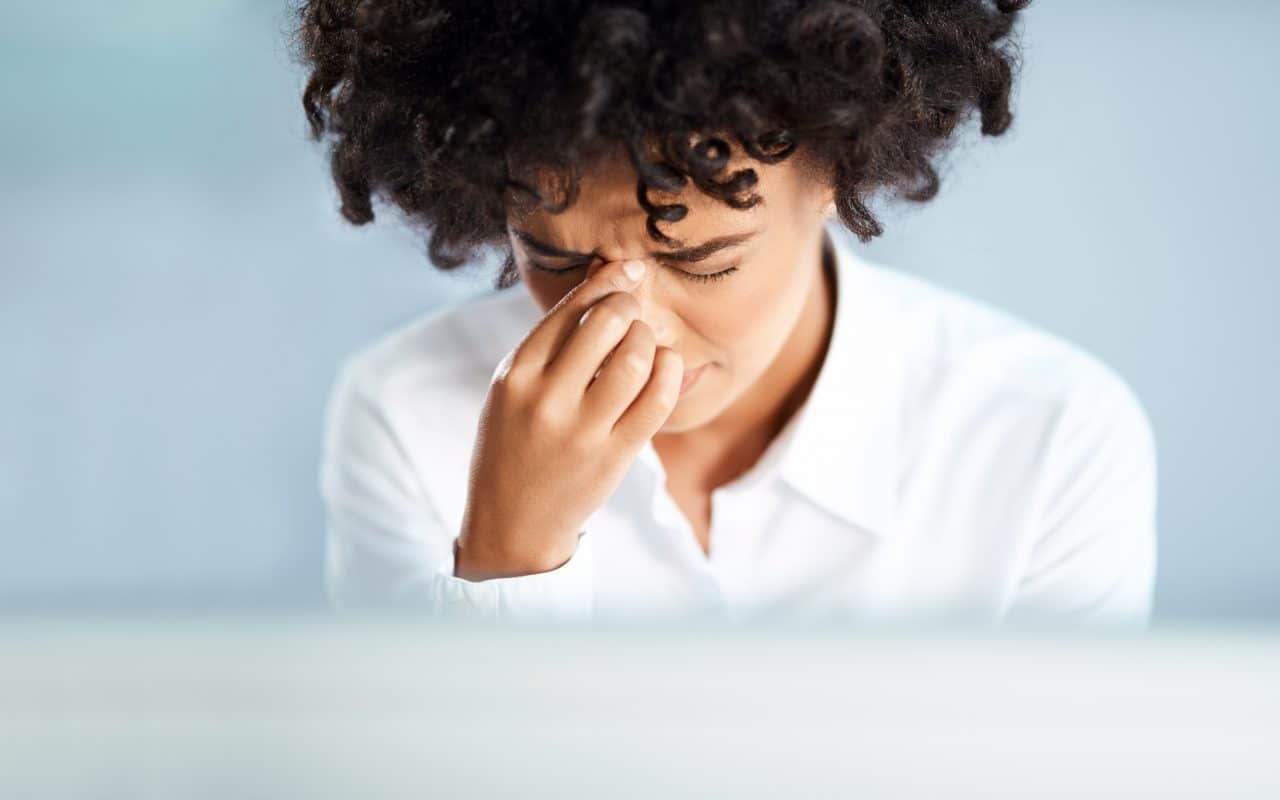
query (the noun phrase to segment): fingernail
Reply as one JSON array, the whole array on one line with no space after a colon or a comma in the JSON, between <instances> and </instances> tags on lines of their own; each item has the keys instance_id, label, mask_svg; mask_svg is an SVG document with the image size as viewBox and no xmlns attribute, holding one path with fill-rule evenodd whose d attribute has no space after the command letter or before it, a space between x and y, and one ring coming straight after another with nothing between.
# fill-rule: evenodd
<instances>
[{"instance_id":1,"label":"fingernail","mask_svg":"<svg viewBox=\"0 0 1280 800\"><path fill-rule=\"evenodd\" d=\"M643 261L628 261L623 264L623 271L631 281L639 281L644 274L645 270L645 266Z\"/></svg>"}]
</instances>

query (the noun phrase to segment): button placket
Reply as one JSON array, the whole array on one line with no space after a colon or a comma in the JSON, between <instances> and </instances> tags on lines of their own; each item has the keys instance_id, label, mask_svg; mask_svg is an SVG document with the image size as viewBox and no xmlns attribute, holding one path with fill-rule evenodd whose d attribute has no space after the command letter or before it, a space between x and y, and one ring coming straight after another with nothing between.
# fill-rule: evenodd
<instances>
[{"instance_id":1,"label":"button placket","mask_svg":"<svg viewBox=\"0 0 1280 800\"><path fill-rule=\"evenodd\" d=\"M711 492L712 513L709 534L711 544L709 558L710 566L717 579L727 607L736 614L745 588L742 584L742 576L750 572L743 560L749 557L751 543L745 539L751 531L752 520L743 518L744 503L739 490L728 487L718 487Z\"/></svg>"}]
</instances>

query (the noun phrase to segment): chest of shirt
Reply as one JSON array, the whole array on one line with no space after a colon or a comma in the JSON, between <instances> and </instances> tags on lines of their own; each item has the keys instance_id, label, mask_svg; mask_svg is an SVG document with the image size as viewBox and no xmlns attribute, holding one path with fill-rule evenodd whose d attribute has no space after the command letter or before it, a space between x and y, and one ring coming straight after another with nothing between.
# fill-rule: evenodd
<instances>
[{"instance_id":1,"label":"chest of shirt","mask_svg":"<svg viewBox=\"0 0 1280 800\"><path fill-rule=\"evenodd\" d=\"M689 619L701 616L745 620L892 622L915 616L934 618L939 614L979 621L996 618L1017 577L1016 550L995 540L1008 535L1004 526L993 526L991 546L975 548L969 519L947 520L944 506L915 506L907 511L893 537L878 536L833 515L772 474L745 487L722 487L710 492L709 552L703 553L688 519L658 476L634 468L616 494L583 526L592 538L595 614L601 620Z\"/></svg>"}]
</instances>

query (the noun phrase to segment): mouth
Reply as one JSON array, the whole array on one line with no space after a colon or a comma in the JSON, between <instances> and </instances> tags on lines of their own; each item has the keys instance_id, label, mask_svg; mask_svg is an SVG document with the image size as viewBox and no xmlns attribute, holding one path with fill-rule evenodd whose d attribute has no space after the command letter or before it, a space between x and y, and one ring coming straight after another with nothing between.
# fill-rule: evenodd
<instances>
[{"instance_id":1,"label":"mouth","mask_svg":"<svg viewBox=\"0 0 1280 800\"><path fill-rule=\"evenodd\" d=\"M690 389L711 363L708 362L692 370L685 371L680 391L681 396Z\"/></svg>"}]
</instances>

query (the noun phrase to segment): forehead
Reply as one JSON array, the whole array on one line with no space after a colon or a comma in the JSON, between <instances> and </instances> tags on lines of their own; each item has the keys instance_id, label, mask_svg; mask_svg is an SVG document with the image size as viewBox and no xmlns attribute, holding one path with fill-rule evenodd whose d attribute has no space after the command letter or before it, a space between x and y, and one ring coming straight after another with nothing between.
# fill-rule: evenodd
<instances>
[{"instance_id":1,"label":"forehead","mask_svg":"<svg viewBox=\"0 0 1280 800\"><path fill-rule=\"evenodd\" d=\"M646 231L648 215L637 197L639 178L626 147L620 144L602 151L578 168L578 195L567 209L557 214L530 203L508 204L510 222L528 231L543 234L567 246L579 244L588 249L601 237L650 240ZM728 166L715 177L721 182L738 170L749 168L755 171L758 183L745 194L758 194L762 201L751 209L735 209L698 188L690 178L678 193L649 188L646 195L653 205L682 204L689 209L683 220L657 223L661 231L684 244L696 243L712 232L745 229L765 222L774 214L785 213L800 201L805 183L797 155L771 165L752 159L736 143L732 143ZM560 203L565 199L564 182L567 176L565 172L540 168L521 174L521 179L537 186L550 199ZM649 157L659 161L656 148L649 147Z\"/></svg>"}]
</instances>

